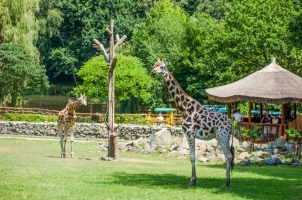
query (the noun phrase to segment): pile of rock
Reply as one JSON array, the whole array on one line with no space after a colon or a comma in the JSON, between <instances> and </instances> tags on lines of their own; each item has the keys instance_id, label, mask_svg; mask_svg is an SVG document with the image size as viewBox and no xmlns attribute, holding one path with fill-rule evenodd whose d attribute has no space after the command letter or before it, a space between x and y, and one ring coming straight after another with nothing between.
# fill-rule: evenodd
<instances>
[{"instance_id":1,"label":"pile of rock","mask_svg":"<svg viewBox=\"0 0 302 200\"><path fill-rule=\"evenodd\" d=\"M186 137L176 137L172 136L170 132L166 129L161 129L148 138L143 136L137 139L126 142L119 142L119 149L122 151L142 152L142 154L156 153L167 158L171 158L174 157L178 159L189 159L190 153L189 147L187 142ZM247 142L243 142L242 145L239 145L239 141L235 138L231 138L230 143L231 143L233 139L233 144L236 150L235 155L235 164L240 164L246 166L252 164L265 165L263 164L282 165L286 165L301 166L298 160L294 160L291 162L284 162L280 161L285 159L285 155L283 151L282 155L280 149L271 150L272 143L264 144L256 144L255 147L256 151L249 153L249 146L250 146ZM196 159L200 162L225 162L225 157L216 139L209 140L207 141L203 140L195 139L195 147ZM107 150L107 143L101 143L97 150L103 151Z\"/></svg>"}]
</instances>

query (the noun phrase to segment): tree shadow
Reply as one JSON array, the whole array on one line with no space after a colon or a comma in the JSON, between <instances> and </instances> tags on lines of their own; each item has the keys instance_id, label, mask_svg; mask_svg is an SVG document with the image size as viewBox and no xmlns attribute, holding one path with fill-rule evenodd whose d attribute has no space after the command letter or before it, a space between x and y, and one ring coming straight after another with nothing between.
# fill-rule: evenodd
<instances>
[{"instance_id":1,"label":"tree shadow","mask_svg":"<svg viewBox=\"0 0 302 200\"><path fill-rule=\"evenodd\" d=\"M190 178L191 177L172 174L160 174L136 173L114 172L109 182L94 182L94 184L124 185L129 186L156 188L184 190L184 191L191 190L203 189L209 190L212 194L222 194L229 193L244 198L248 197L250 199L302 199L301 188L302 190L302 184L298 177L293 177L281 178L276 176L272 173L267 173L268 177L263 178L252 177L246 178L240 177L240 174L231 178L231 182L229 187L222 187L225 181L224 177L216 178L202 177L201 173L197 179L197 185L192 187L188 186ZM219 168L223 168L223 165L211 165L211 167ZM254 173L252 169L250 173Z\"/></svg>"},{"instance_id":2,"label":"tree shadow","mask_svg":"<svg viewBox=\"0 0 302 200\"><path fill-rule=\"evenodd\" d=\"M61 158L61 156L46 156L44 157L53 158Z\"/></svg>"}]
</instances>

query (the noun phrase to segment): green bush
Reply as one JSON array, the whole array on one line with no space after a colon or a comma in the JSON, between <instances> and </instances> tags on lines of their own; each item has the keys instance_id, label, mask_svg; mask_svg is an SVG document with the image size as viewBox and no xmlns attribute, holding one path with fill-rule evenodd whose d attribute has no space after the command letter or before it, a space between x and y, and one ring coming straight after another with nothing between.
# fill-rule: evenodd
<instances>
[{"instance_id":1,"label":"green bush","mask_svg":"<svg viewBox=\"0 0 302 200\"><path fill-rule=\"evenodd\" d=\"M125 124L133 124L142 125L146 125L150 124L150 120L149 122L144 116L137 114L121 114L119 115L115 115L115 121L116 123Z\"/></svg>"},{"instance_id":2,"label":"green bush","mask_svg":"<svg viewBox=\"0 0 302 200\"><path fill-rule=\"evenodd\" d=\"M4 118L5 121L18 121L35 122L56 122L57 120L57 116L55 115L50 115L32 114L21 114L9 113L5 113Z\"/></svg>"},{"instance_id":3,"label":"green bush","mask_svg":"<svg viewBox=\"0 0 302 200\"><path fill-rule=\"evenodd\" d=\"M57 120L57 115L52 115L32 114L25 114L9 113L5 113L4 118L5 121L17 121L36 122L56 122ZM120 115L115 115L115 123L126 124L131 124L146 125L150 124L150 120L149 122L144 116L137 114L122 114ZM81 122L90 123L92 122L90 118L88 117L83 117L79 116L78 115L77 122ZM107 116L105 116L105 121L107 121Z\"/></svg>"}]
</instances>

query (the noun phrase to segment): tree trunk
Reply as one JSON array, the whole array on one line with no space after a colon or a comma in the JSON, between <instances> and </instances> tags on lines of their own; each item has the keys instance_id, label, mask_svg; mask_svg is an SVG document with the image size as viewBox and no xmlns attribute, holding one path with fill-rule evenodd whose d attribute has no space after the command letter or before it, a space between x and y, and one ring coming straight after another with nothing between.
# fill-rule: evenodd
<instances>
[{"instance_id":1,"label":"tree trunk","mask_svg":"<svg viewBox=\"0 0 302 200\"><path fill-rule=\"evenodd\" d=\"M109 105L108 116L108 126L107 124L108 132L108 157L110 158L114 158L116 161L118 158L118 135L113 131L115 131L114 122L114 110L115 106L114 101L114 71L117 60L114 53L115 49L126 39L125 35L120 39L118 35L117 36L117 42L118 43L114 44L113 30L114 22L112 19L110 22L110 29L106 29L107 32L110 36L110 44L109 53L110 51L109 58L107 54L108 50L105 50L104 46L98 41L99 40L94 39L94 47L99 48L101 51L107 64L109 67L109 80L108 101Z\"/></svg>"}]
</instances>

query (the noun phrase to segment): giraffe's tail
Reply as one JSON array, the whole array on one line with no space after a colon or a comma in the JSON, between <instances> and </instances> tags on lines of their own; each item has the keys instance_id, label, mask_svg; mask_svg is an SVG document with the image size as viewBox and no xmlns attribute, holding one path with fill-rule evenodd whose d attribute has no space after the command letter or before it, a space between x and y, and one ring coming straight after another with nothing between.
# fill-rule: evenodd
<instances>
[{"instance_id":1,"label":"giraffe's tail","mask_svg":"<svg viewBox=\"0 0 302 200\"><path fill-rule=\"evenodd\" d=\"M234 165L235 151L235 149L233 145L234 135L234 134L231 134L232 140L231 144L230 151L232 155L231 164L231 172L232 172ZM233 130L233 125L232 128ZM231 132L233 133L233 131Z\"/></svg>"}]
</instances>

